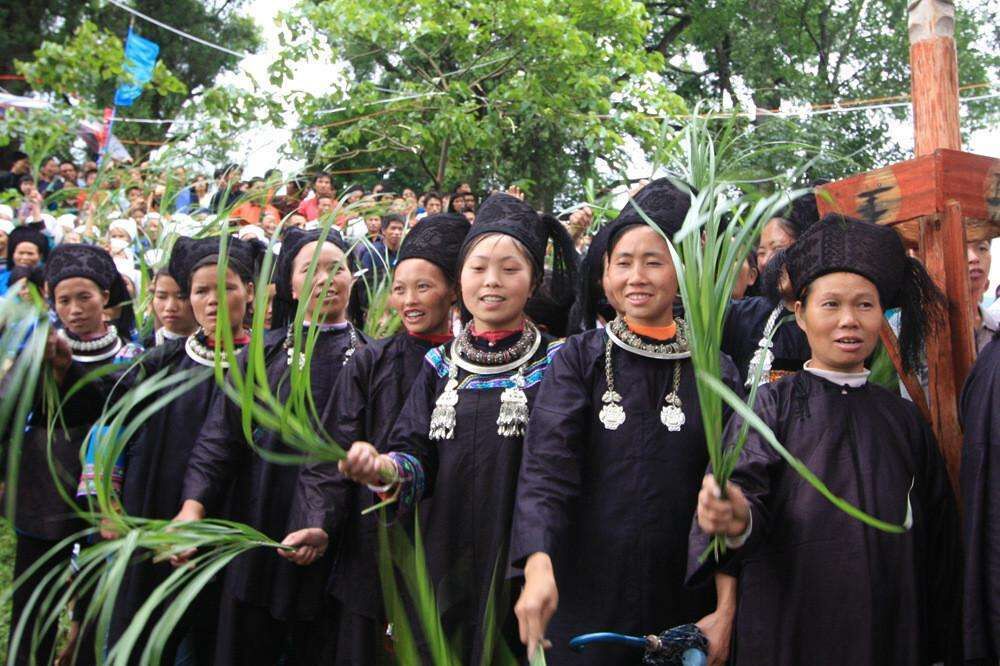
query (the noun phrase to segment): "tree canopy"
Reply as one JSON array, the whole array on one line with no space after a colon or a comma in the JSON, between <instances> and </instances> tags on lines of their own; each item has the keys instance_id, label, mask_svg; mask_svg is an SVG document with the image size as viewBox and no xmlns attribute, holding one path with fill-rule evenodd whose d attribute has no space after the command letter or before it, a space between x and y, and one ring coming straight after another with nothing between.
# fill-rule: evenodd
<instances>
[{"instance_id":1,"label":"tree canopy","mask_svg":"<svg viewBox=\"0 0 1000 666\"><path fill-rule=\"evenodd\" d=\"M479 0L447 4L434 0L391 0L374 4L337 0L302 3L284 19L289 26L312 25L315 37L290 47L273 68L277 80L290 75L297 59L324 53L347 62L341 81L328 95L307 97L298 105L304 118L292 148L334 171L350 169L360 182L390 171L400 181L444 189L463 179L479 189L517 183L539 206L551 208L556 195L577 190L585 179L595 177L600 160L616 171L627 162L626 136L647 144L655 138L658 121L649 115L683 111L680 100L652 76L664 65L660 54L647 52L643 45L651 26L642 5L626 0L582 0L565 4L538 0L501 3Z\"/></svg>"},{"instance_id":2,"label":"tree canopy","mask_svg":"<svg viewBox=\"0 0 1000 666\"><path fill-rule=\"evenodd\" d=\"M708 3L685 0L552 3L548 1L443 3L426 0L373 3L303 0L284 18L290 33L302 35L303 24L314 29L290 45L272 68L277 81L290 75L298 59L322 57L344 66L340 81L328 94L297 99L303 120L292 149L315 165L345 172L347 178L366 183L387 174L389 179L442 188L467 180L481 190L509 183L520 184L539 205L549 207L558 196L576 197L587 178L606 185L627 161L629 138L645 149L658 129L657 115L682 112L703 99L719 108L771 110L856 100L904 101L909 89L906 2L860 0L718 0ZM891 120L905 118L905 107L886 112L863 111L778 118L761 112L747 122L762 144L775 140L834 157L817 163L809 177L832 179L905 158L890 131ZM989 2L958 6L957 31L961 84L981 84L996 76L1000 35L989 30L998 17ZM999 106L993 100L968 104L962 126L968 133L995 122ZM787 168L788 152L763 150L755 168L770 174Z\"/></svg>"},{"instance_id":3,"label":"tree canopy","mask_svg":"<svg viewBox=\"0 0 1000 666\"><path fill-rule=\"evenodd\" d=\"M25 82L5 81L5 87L16 93L30 87L41 91L73 96L98 108L111 105L121 72L122 44L131 20L130 14L110 4L73 3L62 0L40 0L26 3L4 3L0 15L4 21L6 38L0 41L0 62L7 63L2 74L25 74ZM185 39L145 21L136 21L135 30L160 45L159 60L152 84L129 110L129 114L140 118L167 119L177 117L183 106L201 98L213 85L218 74L235 66L238 58ZM261 46L259 28L251 17L240 14L247 0L135 0L129 4L141 12L198 37L238 51L254 52ZM116 125L115 132L124 142L139 142L136 154L149 151L141 149L144 142L161 142L170 130L169 124L130 125Z\"/></svg>"},{"instance_id":4,"label":"tree canopy","mask_svg":"<svg viewBox=\"0 0 1000 666\"><path fill-rule=\"evenodd\" d=\"M757 108L774 110L785 104L828 104L848 100L907 101L898 97L909 93L909 49L905 0L715 0L709 3L686 0L644 1L654 25L647 41L647 49L661 54L666 61L662 73L667 84L685 99L750 99ZM891 114L860 111L798 118L790 122L759 115L756 125L763 137L802 142L850 159L823 163L815 175L831 179L907 158L888 131ZM956 42L958 50L960 85L988 83L997 75L1000 64L1000 34L995 30L1000 14L995 2L956 3ZM969 104L962 118L965 133L996 123L1000 104L986 100ZM905 118L906 107L892 111L899 120ZM783 168L788 165L764 163L767 168Z\"/></svg>"}]
</instances>

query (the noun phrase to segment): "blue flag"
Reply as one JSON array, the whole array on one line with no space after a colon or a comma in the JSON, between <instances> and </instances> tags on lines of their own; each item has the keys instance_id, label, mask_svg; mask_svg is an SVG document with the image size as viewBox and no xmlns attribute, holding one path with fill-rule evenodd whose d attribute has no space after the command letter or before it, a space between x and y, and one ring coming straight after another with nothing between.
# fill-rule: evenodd
<instances>
[{"instance_id":1,"label":"blue flag","mask_svg":"<svg viewBox=\"0 0 1000 666\"><path fill-rule=\"evenodd\" d=\"M115 106L129 107L140 96L143 86L151 80L159 49L157 44L136 34L130 28L125 46L125 60L124 69L131 79L127 82L121 84L117 89L114 102Z\"/></svg>"}]
</instances>

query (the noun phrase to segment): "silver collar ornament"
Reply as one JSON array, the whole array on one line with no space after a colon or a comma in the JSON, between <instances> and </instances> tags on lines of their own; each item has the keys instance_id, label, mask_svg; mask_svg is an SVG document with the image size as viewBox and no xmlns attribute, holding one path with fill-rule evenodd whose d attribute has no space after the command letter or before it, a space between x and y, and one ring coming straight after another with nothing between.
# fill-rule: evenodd
<instances>
[{"instance_id":1,"label":"silver collar ornament","mask_svg":"<svg viewBox=\"0 0 1000 666\"><path fill-rule=\"evenodd\" d=\"M480 365L472 363L462 357L462 348L468 348L467 331L452 343L449 361L448 380L443 391L436 400L429 427L429 438L438 441L453 439L457 416L456 408L459 401L458 367L474 375L495 375L516 370L512 378L514 385L504 389L500 397L500 409L497 421L497 433L502 437L519 437L523 435L529 418L528 400L523 388L525 383L523 369L537 351L541 342L541 336L533 324L527 321L524 336L530 341L526 349L513 359L497 365ZM489 360L505 358L497 355ZM520 342L514 347L523 348Z\"/></svg>"},{"instance_id":2,"label":"silver collar ornament","mask_svg":"<svg viewBox=\"0 0 1000 666\"><path fill-rule=\"evenodd\" d=\"M59 334L67 343L70 348L73 360L79 362L93 362L106 360L115 356L122 349L123 344L114 325L108 325L106 333L98 338L86 341L73 339L64 329L59 329ZM106 351L94 354L100 350Z\"/></svg>"},{"instance_id":3,"label":"silver collar ornament","mask_svg":"<svg viewBox=\"0 0 1000 666\"><path fill-rule=\"evenodd\" d=\"M357 335L353 325L348 324L349 338L349 342L343 356L342 365L346 365L357 349L358 343ZM286 351L288 367L291 368L295 362L295 358L296 354L294 348L293 329L290 325L283 345ZM304 350L297 354L298 370L305 370L307 358Z\"/></svg>"},{"instance_id":4,"label":"silver collar ornament","mask_svg":"<svg viewBox=\"0 0 1000 666\"><path fill-rule=\"evenodd\" d=\"M676 342L667 344L650 344L643 341L628 329L622 318L616 318L605 330L609 337L605 346L605 372L607 388L602 397L602 406L598 418L607 430L614 431L626 422L627 415L621 403L623 397L616 391L614 381L612 352L615 346L644 357L673 361L672 390L664 397L664 404L660 412L661 423L671 432L680 431L686 422L683 405L678 393L681 375L681 360L691 357L686 338L681 333L684 326L683 320L678 319L678 334Z\"/></svg>"}]
</instances>

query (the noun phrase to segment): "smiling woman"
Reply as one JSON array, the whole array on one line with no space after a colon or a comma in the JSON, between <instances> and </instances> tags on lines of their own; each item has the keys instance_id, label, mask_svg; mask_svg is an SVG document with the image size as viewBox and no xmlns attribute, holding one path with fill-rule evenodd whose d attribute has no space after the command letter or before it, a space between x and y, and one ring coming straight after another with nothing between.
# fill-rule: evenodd
<instances>
[{"instance_id":1,"label":"smiling woman","mask_svg":"<svg viewBox=\"0 0 1000 666\"><path fill-rule=\"evenodd\" d=\"M323 411L324 424L338 443L367 442L381 453L387 450L390 431L396 423L405 400L431 350L450 341L451 310L457 299L456 258L470 226L465 217L453 214L429 215L404 238L394 273L390 305L401 313L405 330L389 338L373 341L360 350L342 371ZM376 536L377 514L363 515L361 511L373 505L376 496L343 477L332 462L307 465L299 476L297 495L286 545L309 545L318 552L325 548L331 534L341 537L328 591L336 601L338 659L343 663L362 664L379 663L380 629L384 615L378 583ZM298 564L310 564L310 558L296 554L289 557Z\"/></svg>"},{"instance_id":2,"label":"smiling woman","mask_svg":"<svg viewBox=\"0 0 1000 666\"><path fill-rule=\"evenodd\" d=\"M643 187L609 227L607 248L600 258L607 297L623 312L604 327L569 338L547 372L531 417L519 480L512 532L511 561L525 570L525 586L516 607L521 637L530 652L551 641L550 657L554 663L622 665L635 663L636 656L626 650L575 655L569 650L569 639L581 632L609 629L636 634L698 620L708 636L712 657L724 660L734 600L732 579L719 576L717 613L711 588L688 589L685 585L687 541L694 501L708 458L685 324L672 313L678 287L677 274L666 240L680 230L690 206L691 195L662 178ZM738 385L736 369L726 358L721 365L730 385Z\"/></svg>"},{"instance_id":3,"label":"smiling woman","mask_svg":"<svg viewBox=\"0 0 1000 666\"><path fill-rule=\"evenodd\" d=\"M507 544L524 429L539 386L560 343L553 342L524 315L525 303L542 280L549 241L554 245L550 296L568 310L575 272L575 252L568 234L554 217L539 216L528 204L508 194L494 194L484 202L459 252L461 301L472 317L458 338L449 346L430 350L388 441L388 454L380 454L367 441L354 444L342 466L344 473L360 482L380 486L383 477L400 479L399 483L379 490L397 494L400 514L410 519L415 504L422 499L420 522L433 586L449 592L439 600L446 636L461 632L466 639L457 661L464 664L488 661L494 655L484 631L485 617L495 617L498 631L507 647L521 655L511 605L497 602L507 595L490 593L493 579L503 580L503 557ZM427 226L427 217L416 229Z\"/></svg>"},{"instance_id":4,"label":"smiling woman","mask_svg":"<svg viewBox=\"0 0 1000 666\"><path fill-rule=\"evenodd\" d=\"M75 495L82 467L79 453L90 428L104 406L100 391L85 390L66 398L59 421L40 404L30 415L19 462L15 502L14 525L18 533L14 578L19 577L60 542L83 528L84 522L66 507L64 498ZM139 348L123 340L115 328L106 324L103 315L104 305L116 305L127 298L124 284L110 255L100 248L84 245L64 244L52 252L46 264L46 284L63 327L50 341L47 357L60 392L68 392L78 380L107 365L119 365L123 368L139 353ZM12 626L16 627L32 594L46 573L68 561L71 547L66 547L34 572L13 594ZM55 629L44 631L33 656L41 662L52 662L50 652L55 636ZM24 641L16 658L27 663L30 651ZM119 376L114 372L95 384L107 387ZM63 472L58 476L51 473L50 464Z\"/></svg>"}]
</instances>

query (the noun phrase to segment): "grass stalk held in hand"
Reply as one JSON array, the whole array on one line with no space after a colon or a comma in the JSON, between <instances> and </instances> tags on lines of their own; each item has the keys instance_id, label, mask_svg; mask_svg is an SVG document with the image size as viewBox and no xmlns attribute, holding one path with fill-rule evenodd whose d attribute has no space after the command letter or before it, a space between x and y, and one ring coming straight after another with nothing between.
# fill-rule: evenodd
<instances>
[{"instance_id":1,"label":"grass stalk held in hand","mask_svg":"<svg viewBox=\"0 0 1000 666\"><path fill-rule=\"evenodd\" d=\"M666 238L674 262L687 323L692 362L695 368L698 397L712 472L724 496L727 483L735 468L751 426L760 431L758 418L746 418L733 443L723 440L723 399L737 414L751 414L760 377L754 377L749 403L745 402L722 381L721 352L723 328L730 304L732 291L744 259L757 241L764 226L793 200L806 194L807 190L794 190L778 179L773 193L756 196L744 192L723 174L738 172L741 164L753 158L753 146L745 146L731 121L715 134L708 129L707 121L695 118L681 131L681 157L675 164L686 182L675 182L680 187L693 186L692 202L682 227L673 239ZM790 458L774 437L761 434L783 456L796 471L837 507L869 525L886 531L897 532L908 527L894 525L870 516L833 495L825 485L800 462ZM718 559L725 551L725 539L716 534L702 559L712 552ZM807 171L810 161L791 171L786 180L794 181ZM639 211L654 230L660 230L643 212ZM776 146L766 146L762 150L775 150Z\"/></svg>"}]
</instances>

